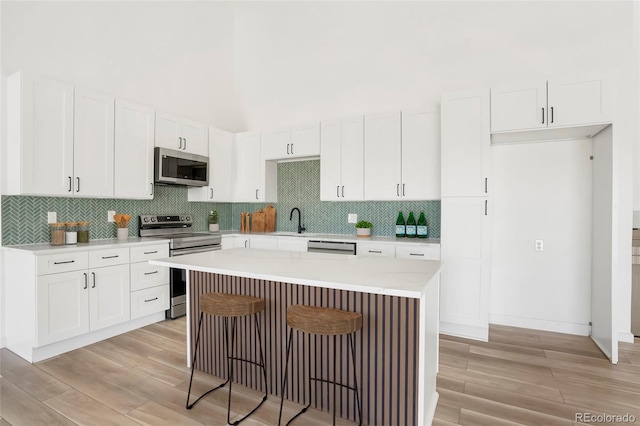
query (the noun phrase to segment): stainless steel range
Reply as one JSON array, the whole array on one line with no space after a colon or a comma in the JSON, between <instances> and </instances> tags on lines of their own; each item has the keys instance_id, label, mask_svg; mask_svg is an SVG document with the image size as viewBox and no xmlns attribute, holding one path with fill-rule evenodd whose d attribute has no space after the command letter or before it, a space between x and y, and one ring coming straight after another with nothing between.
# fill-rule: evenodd
<instances>
[{"instance_id":1,"label":"stainless steel range","mask_svg":"<svg viewBox=\"0 0 640 426\"><path fill-rule=\"evenodd\" d=\"M209 251L221 250L221 233L199 233L193 232L193 217L189 214L181 214L177 215L139 215L139 237L156 237L170 239L170 257ZM174 319L186 314L186 291L187 279L185 270L170 268L170 309L166 311L166 317Z\"/></svg>"}]
</instances>

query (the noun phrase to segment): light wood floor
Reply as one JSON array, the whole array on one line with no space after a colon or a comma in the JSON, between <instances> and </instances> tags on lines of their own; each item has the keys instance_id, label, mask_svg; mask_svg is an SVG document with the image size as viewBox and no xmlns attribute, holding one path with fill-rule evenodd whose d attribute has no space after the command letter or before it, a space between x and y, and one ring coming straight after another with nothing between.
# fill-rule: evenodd
<instances>
[{"instance_id":1,"label":"light wood floor","mask_svg":"<svg viewBox=\"0 0 640 426\"><path fill-rule=\"evenodd\" d=\"M445 336L441 337L440 372L438 377L439 403L434 424L499 425L525 424L534 425L574 424L575 413L622 415L628 413L640 421L640 341L636 338L636 345L621 344L620 363L613 367L588 338L492 325L489 344ZM185 366L185 341L183 318L156 324L32 365L5 349L0 351L0 426L11 425L218 425L226 424L226 391L214 392L191 410L184 409L189 372ZM271 397L243 426L273 425L277 423L279 400ZM255 391L234 384L233 408L241 412L259 400ZM328 413L314 411L297 420L297 424L310 426L332 424ZM220 381L198 373L193 390L200 393ZM289 418L298 407L285 402L285 418ZM233 411L232 420L240 415Z\"/></svg>"}]
</instances>

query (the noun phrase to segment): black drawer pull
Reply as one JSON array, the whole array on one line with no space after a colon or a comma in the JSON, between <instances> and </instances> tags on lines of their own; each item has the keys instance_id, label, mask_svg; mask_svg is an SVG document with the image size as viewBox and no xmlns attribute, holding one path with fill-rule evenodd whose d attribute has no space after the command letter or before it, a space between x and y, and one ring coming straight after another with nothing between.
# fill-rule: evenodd
<instances>
[{"instance_id":1,"label":"black drawer pull","mask_svg":"<svg viewBox=\"0 0 640 426\"><path fill-rule=\"evenodd\" d=\"M156 297L152 299L145 299L144 301L145 303L153 301L158 300L158 297Z\"/></svg>"},{"instance_id":2,"label":"black drawer pull","mask_svg":"<svg viewBox=\"0 0 640 426\"><path fill-rule=\"evenodd\" d=\"M113 255L111 256L102 256L102 259L108 259L117 258L120 256L118 255Z\"/></svg>"},{"instance_id":3,"label":"black drawer pull","mask_svg":"<svg viewBox=\"0 0 640 426\"><path fill-rule=\"evenodd\" d=\"M157 269L156 271L150 272L145 272L144 275L149 275L156 274L158 273Z\"/></svg>"},{"instance_id":4,"label":"black drawer pull","mask_svg":"<svg viewBox=\"0 0 640 426\"><path fill-rule=\"evenodd\" d=\"M144 252L145 255L150 254L154 254L159 252L157 250L155 251Z\"/></svg>"},{"instance_id":5,"label":"black drawer pull","mask_svg":"<svg viewBox=\"0 0 640 426\"><path fill-rule=\"evenodd\" d=\"M410 253L410 256L424 256L424 253Z\"/></svg>"},{"instance_id":6,"label":"black drawer pull","mask_svg":"<svg viewBox=\"0 0 640 426\"><path fill-rule=\"evenodd\" d=\"M380 254L383 252L380 250L368 250L369 253L373 253Z\"/></svg>"},{"instance_id":7,"label":"black drawer pull","mask_svg":"<svg viewBox=\"0 0 640 426\"><path fill-rule=\"evenodd\" d=\"M76 261L74 260L70 260L68 261L59 261L61 262L54 261L54 265L66 264L73 263Z\"/></svg>"}]
</instances>

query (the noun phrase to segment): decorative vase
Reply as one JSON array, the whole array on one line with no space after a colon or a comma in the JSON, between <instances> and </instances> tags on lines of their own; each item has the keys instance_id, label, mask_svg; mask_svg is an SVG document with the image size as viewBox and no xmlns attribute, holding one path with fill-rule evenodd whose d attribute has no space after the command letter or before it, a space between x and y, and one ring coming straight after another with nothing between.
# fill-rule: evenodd
<instances>
[{"instance_id":1,"label":"decorative vase","mask_svg":"<svg viewBox=\"0 0 640 426\"><path fill-rule=\"evenodd\" d=\"M370 237L371 235L371 228L356 228L356 233L357 237Z\"/></svg>"},{"instance_id":2,"label":"decorative vase","mask_svg":"<svg viewBox=\"0 0 640 426\"><path fill-rule=\"evenodd\" d=\"M128 240L129 234L128 228L117 228L117 232L118 240Z\"/></svg>"},{"instance_id":3,"label":"decorative vase","mask_svg":"<svg viewBox=\"0 0 640 426\"><path fill-rule=\"evenodd\" d=\"M219 224L209 224L209 231L212 232L218 232L219 230Z\"/></svg>"}]
</instances>

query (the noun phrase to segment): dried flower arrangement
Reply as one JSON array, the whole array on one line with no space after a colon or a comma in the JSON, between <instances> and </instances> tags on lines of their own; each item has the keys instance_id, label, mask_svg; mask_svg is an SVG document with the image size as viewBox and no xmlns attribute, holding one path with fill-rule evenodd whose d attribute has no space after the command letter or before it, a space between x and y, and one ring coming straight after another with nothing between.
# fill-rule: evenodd
<instances>
[{"instance_id":1,"label":"dried flower arrangement","mask_svg":"<svg viewBox=\"0 0 640 426\"><path fill-rule=\"evenodd\" d=\"M127 228L128 226L129 221L131 220L131 216L127 214L115 214L113 217L116 224L118 228Z\"/></svg>"}]
</instances>

